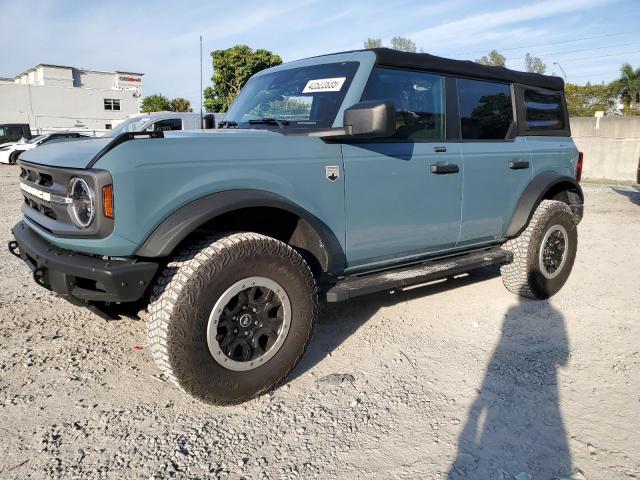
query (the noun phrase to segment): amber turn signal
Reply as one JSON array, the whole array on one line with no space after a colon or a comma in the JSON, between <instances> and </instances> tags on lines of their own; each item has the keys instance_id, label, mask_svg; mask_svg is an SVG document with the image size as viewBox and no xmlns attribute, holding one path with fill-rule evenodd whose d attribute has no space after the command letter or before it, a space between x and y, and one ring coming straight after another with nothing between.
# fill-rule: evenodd
<instances>
[{"instance_id":1,"label":"amber turn signal","mask_svg":"<svg viewBox=\"0 0 640 480\"><path fill-rule=\"evenodd\" d=\"M113 185L107 185L102 188L103 204L103 213L105 217L114 219L114 208L113 189Z\"/></svg>"}]
</instances>

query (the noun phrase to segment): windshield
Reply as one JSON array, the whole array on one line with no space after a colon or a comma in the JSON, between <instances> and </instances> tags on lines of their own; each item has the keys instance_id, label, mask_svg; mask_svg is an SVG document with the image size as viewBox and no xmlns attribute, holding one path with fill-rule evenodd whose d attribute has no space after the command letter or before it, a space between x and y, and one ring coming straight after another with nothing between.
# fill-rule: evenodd
<instances>
[{"instance_id":1,"label":"windshield","mask_svg":"<svg viewBox=\"0 0 640 480\"><path fill-rule=\"evenodd\" d=\"M358 62L343 62L288 69L262 75L253 78L247 83L234 103L226 114L222 126L231 127L231 126L256 128L262 125L266 127L295 128L330 128L341 105L359 65Z\"/></svg>"},{"instance_id":2,"label":"windshield","mask_svg":"<svg viewBox=\"0 0 640 480\"><path fill-rule=\"evenodd\" d=\"M44 135L40 135L40 136L33 137L33 138L23 143L29 144L32 144L36 143L41 140L45 137Z\"/></svg>"},{"instance_id":3,"label":"windshield","mask_svg":"<svg viewBox=\"0 0 640 480\"><path fill-rule=\"evenodd\" d=\"M121 133L141 131L142 127L149 122L150 118L148 117L135 117L125 121L121 123L104 135L104 137L115 137Z\"/></svg>"}]
</instances>

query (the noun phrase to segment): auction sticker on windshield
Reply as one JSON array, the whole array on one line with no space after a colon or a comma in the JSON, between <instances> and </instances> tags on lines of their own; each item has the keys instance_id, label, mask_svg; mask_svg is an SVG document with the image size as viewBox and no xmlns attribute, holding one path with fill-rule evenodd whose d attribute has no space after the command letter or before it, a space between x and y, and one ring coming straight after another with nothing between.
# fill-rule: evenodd
<instances>
[{"instance_id":1,"label":"auction sticker on windshield","mask_svg":"<svg viewBox=\"0 0 640 480\"><path fill-rule=\"evenodd\" d=\"M301 93L329 92L336 92L340 91L347 77L338 77L336 78L330 78L309 80Z\"/></svg>"}]
</instances>

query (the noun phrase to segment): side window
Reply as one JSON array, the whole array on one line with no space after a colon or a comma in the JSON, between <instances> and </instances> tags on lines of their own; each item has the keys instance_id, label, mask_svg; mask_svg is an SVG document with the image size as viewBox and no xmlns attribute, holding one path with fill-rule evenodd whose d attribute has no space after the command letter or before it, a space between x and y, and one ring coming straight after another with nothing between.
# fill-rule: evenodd
<instances>
[{"instance_id":1,"label":"side window","mask_svg":"<svg viewBox=\"0 0 640 480\"><path fill-rule=\"evenodd\" d=\"M146 132L157 131L182 130L182 123L181 119L166 119L164 120L160 120L152 124L145 129Z\"/></svg>"},{"instance_id":2,"label":"side window","mask_svg":"<svg viewBox=\"0 0 640 480\"><path fill-rule=\"evenodd\" d=\"M513 112L510 86L506 84L464 79L457 79L458 96L460 115L462 139L475 140L496 140L505 139L513 122Z\"/></svg>"},{"instance_id":3,"label":"side window","mask_svg":"<svg viewBox=\"0 0 640 480\"><path fill-rule=\"evenodd\" d=\"M565 129L564 111L561 94L558 92L546 92L538 90L526 89L524 92L525 114L526 128L530 130L561 130Z\"/></svg>"},{"instance_id":4,"label":"side window","mask_svg":"<svg viewBox=\"0 0 640 480\"><path fill-rule=\"evenodd\" d=\"M444 87L444 77L428 73L408 71L376 67L373 71L363 94L362 100L388 100L393 101L396 109L396 121L397 131L393 138L402 139L428 139L439 140L444 138L445 130Z\"/></svg>"}]
</instances>

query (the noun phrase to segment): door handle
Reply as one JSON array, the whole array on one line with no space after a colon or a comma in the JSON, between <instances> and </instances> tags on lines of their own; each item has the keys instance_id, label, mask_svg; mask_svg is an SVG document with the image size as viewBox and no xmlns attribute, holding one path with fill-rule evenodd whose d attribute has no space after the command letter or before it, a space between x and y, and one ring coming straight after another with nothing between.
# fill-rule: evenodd
<instances>
[{"instance_id":1,"label":"door handle","mask_svg":"<svg viewBox=\"0 0 640 480\"><path fill-rule=\"evenodd\" d=\"M436 174L453 174L459 172L459 166L456 164L436 164L430 166L431 173Z\"/></svg>"},{"instance_id":2,"label":"door handle","mask_svg":"<svg viewBox=\"0 0 640 480\"><path fill-rule=\"evenodd\" d=\"M525 169L529 168L529 162L527 161L510 161L508 165L509 168L515 170L521 169Z\"/></svg>"},{"instance_id":3,"label":"door handle","mask_svg":"<svg viewBox=\"0 0 640 480\"><path fill-rule=\"evenodd\" d=\"M447 151L447 150L446 146L436 146L433 148L434 152L438 153L442 153Z\"/></svg>"}]
</instances>

